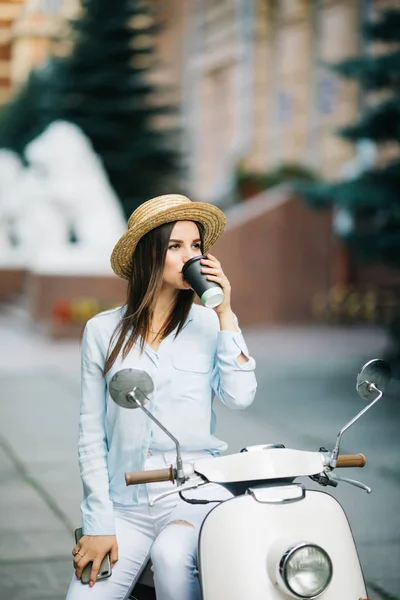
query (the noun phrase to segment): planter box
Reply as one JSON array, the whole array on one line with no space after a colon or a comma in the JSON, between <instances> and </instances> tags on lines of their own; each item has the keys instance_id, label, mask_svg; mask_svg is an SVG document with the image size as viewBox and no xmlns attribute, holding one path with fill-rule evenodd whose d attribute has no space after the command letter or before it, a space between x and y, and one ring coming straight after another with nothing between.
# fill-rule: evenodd
<instances>
[{"instance_id":1,"label":"planter box","mask_svg":"<svg viewBox=\"0 0 400 600\"><path fill-rule=\"evenodd\" d=\"M80 338L84 326L87 320L99 312L125 303L126 299L127 282L113 275L61 275L28 273L26 286L28 310L32 319L36 322L43 325L47 333L53 338Z\"/></svg>"}]
</instances>

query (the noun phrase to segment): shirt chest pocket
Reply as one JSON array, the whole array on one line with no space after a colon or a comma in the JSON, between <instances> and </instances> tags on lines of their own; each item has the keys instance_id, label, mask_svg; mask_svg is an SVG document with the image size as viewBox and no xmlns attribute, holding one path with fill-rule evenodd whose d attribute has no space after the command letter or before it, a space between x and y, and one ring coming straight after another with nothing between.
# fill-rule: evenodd
<instances>
[{"instance_id":1,"label":"shirt chest pocket","mask_svg":"<svg viewBox=\"0 0 400 600\"><path fill-rule=\"evenodd\" d=\"M172 389L175 398L190 399L195 401L204 398L204 394L210 389L212 368L213 364L212 357L206 354L192 353L181 353L173 355L172 360L173 369L172 378Z\"/></svg>"},{"instance_id":2,"label":"shirt chest pocket","mask_svg":"<svg viewBox=\"0 0 400 600\"><path fill-rule=\"evenodd\" d=\"M174 370L179 371L196 373L203 374L209 373L211 371L212 363L212 359L209 355L205 354L197 354L183 353L173 355L172 360Z\"/></svg>"}]
</instances>

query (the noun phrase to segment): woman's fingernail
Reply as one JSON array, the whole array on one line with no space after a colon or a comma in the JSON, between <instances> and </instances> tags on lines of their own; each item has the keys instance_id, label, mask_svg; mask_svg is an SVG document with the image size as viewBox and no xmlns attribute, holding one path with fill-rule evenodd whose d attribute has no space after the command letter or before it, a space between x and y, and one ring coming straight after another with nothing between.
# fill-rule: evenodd
<instances>
[{"instance_id":1,"label":"woman's fingernail","mask_svg":"<svg viewBox=\"0 0 400 600\"><path fill-rule=\"evenodd\" d=\"M111 566L111 568L114 568L115 564L116 563L112 563Z\"/></svg>"},{"instance_id":2,"label":"woman's fingernail","mask_svg":"<svg viewBox=\"0 0 400 600\"><path fill-rule=\"evenodd\" d=\"M93 581L90 581L90 585L89 583L90 587L93 587L94 583Z\"/></svg>"}]
</instances>

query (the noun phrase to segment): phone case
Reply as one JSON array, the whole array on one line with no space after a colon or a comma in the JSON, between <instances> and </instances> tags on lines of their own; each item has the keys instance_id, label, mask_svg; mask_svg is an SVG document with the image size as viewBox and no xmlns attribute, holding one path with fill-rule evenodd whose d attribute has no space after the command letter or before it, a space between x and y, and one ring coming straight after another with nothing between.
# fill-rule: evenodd
<instances>
[{"instance_id":1,"label":"phone case","mask_svg":"<svg viewBox=\"0 0 400 600\"><path fill-rule=\"evenodd\" d=\"M97 581L110 577L112 573L110 558L109 552L104 558L101 564L96 580ZM92 562L89 562L85 567L82 572L81 579L82 584L89 584L92 565ZM75 529L75 538L76 544L82 536L82 528Z\"/></svg>"}]
</instances>

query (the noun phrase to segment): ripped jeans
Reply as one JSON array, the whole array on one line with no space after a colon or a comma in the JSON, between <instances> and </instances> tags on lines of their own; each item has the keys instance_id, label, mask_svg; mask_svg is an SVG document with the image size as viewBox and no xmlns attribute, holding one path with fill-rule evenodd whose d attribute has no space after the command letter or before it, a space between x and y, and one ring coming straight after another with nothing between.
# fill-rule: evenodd
<instances>
[{"instance_id":1,"label":"ripped jeans","mask_svg":"<svg viewBox=\"0 0 400 600\"><path fill-rule=\"evenodd\" d=\"M118 543L119 559L115 565L110 578L96 582L93 588L81 583L74 574L65 600L124 600L128 598L142 570L143 565L151 558L153 566L157 600L200 600L200 590L197 567L197 547L200 528L205 517L217 504L194 505L186 503L176 493L158 502L151 508L148 502L157 495L171 488L171 482L161 482L142 486L138 506L126 506L114 503L116 534ZM213 484L202 489L185 492L186 497L226 500L231 497L230 493L220 486ZM146 470L163 468L175 462L176 456L174 452L157 452L149 455L144 466ZM183 457L184 463L210 457L209 452L184 452Z\"/></svg>"}]
</instances>

